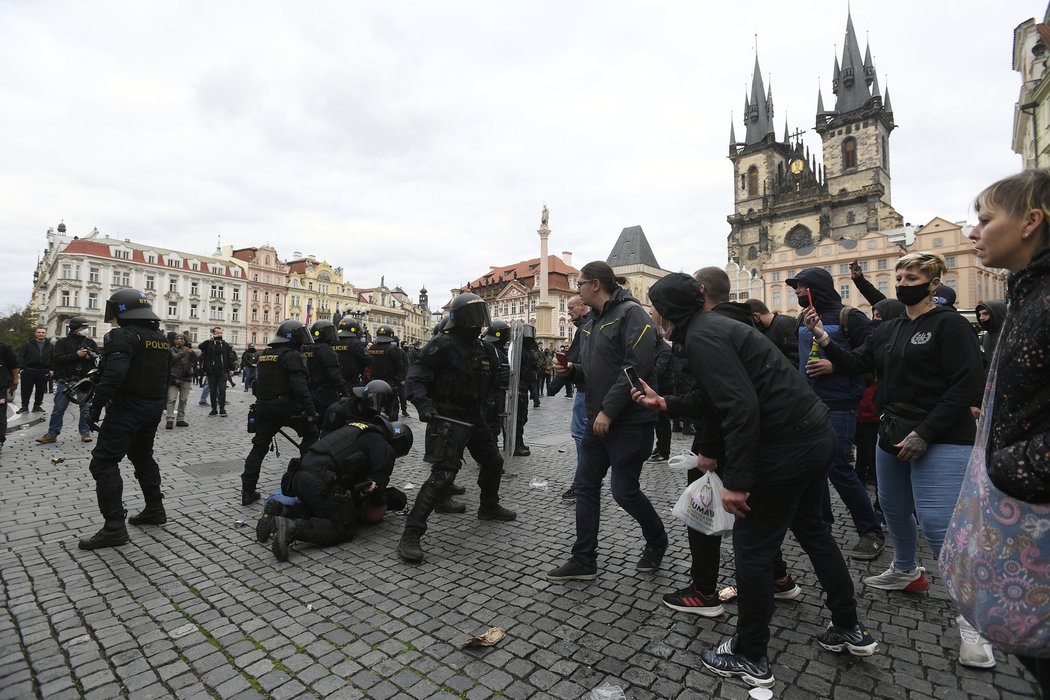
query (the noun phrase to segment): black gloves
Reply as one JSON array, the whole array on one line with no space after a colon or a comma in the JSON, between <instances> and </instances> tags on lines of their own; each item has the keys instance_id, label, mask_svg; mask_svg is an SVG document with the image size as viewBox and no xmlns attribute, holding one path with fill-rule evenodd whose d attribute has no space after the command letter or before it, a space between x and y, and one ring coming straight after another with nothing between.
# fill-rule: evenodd
<instances>
[{"instance_id":1,"label":"black gloves","mask_svg":"<svg viewBox=\"0 0 1050 700\"><path fill-rule=\"evenodd\" d=\"M423 422L428 422L437 415L436 409L430 405L418 408L419 419Z\"/></svg>"}]
</instances>

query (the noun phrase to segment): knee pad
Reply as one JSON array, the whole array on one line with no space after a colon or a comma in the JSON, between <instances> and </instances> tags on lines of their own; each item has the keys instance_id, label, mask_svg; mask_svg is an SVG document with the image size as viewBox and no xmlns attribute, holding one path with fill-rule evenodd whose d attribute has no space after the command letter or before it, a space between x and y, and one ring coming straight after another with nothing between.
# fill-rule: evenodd
<instances>
[{"instance_id":1,"label":"knee pad","mask_svg":"<svg viewBox=\"0 0 1050 700\"><path fill-rule=\"evenodd\" d=\"M456 471L441 469L436 469L432 471L429 481L436 487L443 490L447 488L450 488L454 481L457 473Z\"/></svg>"}]
</instances>

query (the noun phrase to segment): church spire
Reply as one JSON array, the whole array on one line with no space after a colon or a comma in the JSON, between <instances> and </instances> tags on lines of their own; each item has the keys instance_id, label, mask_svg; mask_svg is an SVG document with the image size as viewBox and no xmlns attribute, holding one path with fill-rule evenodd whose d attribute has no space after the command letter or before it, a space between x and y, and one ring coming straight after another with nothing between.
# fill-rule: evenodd
<instances>
[{"instance_id":1,"label":"church spire","mask_svg":"<svg viewBox=\"0 0 1050 700\"><path fill-rule=\"evenodd\" d=\"M870 62L870 50L866 61L861 55L851 15L848 11L847 19L846 34L841 63L837 70L838 84L836 110L840 114L854 110L864 106L871 97L868 87L871 81L867 79L867 69Z\"/></svg>"},{"instance_id":2,"label":"church spire","mask_svg":"<svg viewBox=\"0 0 1050 700\"><path fill-rule=\"evenodd\" d=\"M737 146L737 142L735 134L735 125L731 116L731 128L729 142L729 150L730 154L735 154Z\"/></svg>"},{"instance_id":3,"label":"church spire","mask_svg":"<svg viewBox=\"0 0 1050 700\"><path fill-rule=\"evenodd\" d=\"M747 110L745 114L745 122L747 126L745 138L746 146L761 142L766 135L774 132L772 121L773 114L771 96L771 89L767 94L762 78L758 57L756 53L750 100L744 99Z\"/></svg>"},{"instance_id":4,"label":"church spire","mask_svg":"<svg viewBox=\"0 0 1050 700\"><path fill-rule=\"evenodd\" d=\"M872 60L870 49L870 45L866 46L863 68L866 84L870 87L875 79L875 71Z\"/></svg>"}]
</instances>

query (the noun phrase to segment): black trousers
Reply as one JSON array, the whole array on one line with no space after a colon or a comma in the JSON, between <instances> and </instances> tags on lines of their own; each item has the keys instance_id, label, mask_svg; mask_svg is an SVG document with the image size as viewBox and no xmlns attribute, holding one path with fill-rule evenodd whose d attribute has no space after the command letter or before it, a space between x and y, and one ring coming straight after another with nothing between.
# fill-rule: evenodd
<instances>
[{"instance_id":1,"label":"black trousers","mask_svg":"<svg viewBox=\"0 0 1050 700\"><path fill-rule=\"evenodd\" d=\"M525 426L528 421L528 411L529 405L528 392L524 390L519 390L517 405L515 435L515 448L525 447L523 435Z\"/></svg>"},{"instance_id":2,"label":"black trousers","mask_svg":"<svg viewBox=\"0 0 1050 700\"><path fill-rule=\"evenodd\" d=\"M291 494L303 501L305 517L298 519L297 539L323 546L331 546L351 540L354 534L355 514L355 507L350 498L344 495L336 495L333 485L334 478L326 478L313 471L301 469L291 477Z\"/></svg>"},{"instance_id":3,"label":"black trousers","mask_svg":"<svg viewBox=\"0 0 1050 700\"><path fill-rule=\"evenodd\" d=\"M225 410L226 398L227 379L228 375L225 372L221 373L208 373L207 376L209 387L209 393L212 410Z\"/></svg>"},{"instance_id":4,"label":"black trousers","mask_svg":"<svg viewBox=\"0 0 1050 700\"><path fill-rule=\"evenodd\" d=\"M657 422L655 431L656 441L654 452L665 457L670 457L670 451L671 439L672 433L671 420L666 411L658 411Z\"/></svg>"},{"instance_id":5,"label":"black trousers","mask_svg":"<svg viewBox=\"0 0 1050 700\"><path fill-rule=\"evenodd\" d=\"M318 438L318 428L303 418L292 418L292 406L286 400L276 400L261 400L256 403L256 431L252 436L252 447L245 460L244 469L241 476L243 490L248 491L254 490L258 484L262 463L269 449L270 443L277 435L281 428L292 428L301 438L300 453L305 452ZM295 448L289 443L289 448Z\"/></svg>"},{"instance_id":6,"label":"black trousers","mask_svg":"<svg viewBox=\"0 0 1050 700\"><path fill-rule=\"evenodd\" d=\"M831 611L832 623L838 627L853 628L858 622L853 582L843 556L823 516L823 502L831 461L837 448L837 439L829 423L826 429L793 442L767 443L758 446L755 471L765 475L753 484L748 503L751 509L746 518L737 518L733 531L738 593L738 652L753 661L766 656L774 602L772 584L776 554L789 528L810 559L826 596L826 605Z\"/></svg>"},{"instance_id":7,"label":"black trousers","mask_svg":"<svg viewBox=\"0 0 1050 700\"><path fill-rule=\"evenodd\" d=\"M21 391L21 408L29 408L29 401L35 390L35 397L33 400L33 408L41 408L44 395L47 391L48 377L48 369L23 368L20 373Z\"/></svg>"},{"instance_id":8,"label":"black trousers","mask_svg":"<svg viewBox=\"0 0 1050 700\"><path fill-rule=\"evenodd\" d=\"M1029 656L1017 655L1018 659L1033 676L1038 684L1043 700L1050 700L1050 658L1039 658Z\"/></svg>"},{"instance_id":9,"label":"black trousers","mask_svg":"<svg viewBox=\"0 0 1050 700\"><path fill-rule=\"evenodd\" d=\"M159 467L153 455L153 445L157 428L166 406L166 397L154 400L136 399L115 399L105 408L105 416L99 431L89 468L96 483L96 493L101 514L107 521L124 519L125 513L122 499L123 483L119 467L120 462L126 455L134 468L134 473L147 503L158 502L162 499Z\"/></svg>"}]
</instances>

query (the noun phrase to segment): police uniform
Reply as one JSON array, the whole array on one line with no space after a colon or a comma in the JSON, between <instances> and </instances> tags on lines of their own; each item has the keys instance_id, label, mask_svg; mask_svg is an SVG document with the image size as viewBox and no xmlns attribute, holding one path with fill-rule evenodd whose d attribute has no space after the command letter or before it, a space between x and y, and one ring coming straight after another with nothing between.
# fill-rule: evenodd
<instances>
[{"instance_id":1,"label":"police uniform","mask_svg":"<svg viewBox=\"0 0 1050 700\"><path fill-rule=\"evenodd\" d=\"M377 335L376 340L368 351L372 361L371 378L386 381L392 388L397 386L402 380L404 370L401 350L392 342L392 338ZM396 420L398 415L398 403L395 395L389 402L388 406L384 407L383 411L391 421Z\"/></svg>"},{"instance_id":2,"label":"police uniform","mask_svg":"<svg viewBox=\"0 0 1050 700\"><path fill-rule=\"evenodd\" d=\"M309 388L317 414L323 417L329 407L342 396L348 393L347 385L342 375L339 361L334 351L327 343L317 342L314 345L303 347L302 354L307 364Z\"/></svg>"},{"instance_id":3,"label":"police uniform","mask_svg":"<svg viewBox=\"0 0 1050 700\"><path fill-rule=\"evenodd\" d=\"M518 358L519 366L519 389L517 403L514 450L514 456L530 456L530 451L524 442L524 428L528 421L529 399L529 389L534 386L538 376L538 363L535 358L540 351L534 339L530 337L523 337L521 351Z\"/></svg>"},{"instance_id":4,"label":"police uniform","mask_svg":"<svg viewBox=\"0 0 1050 700\"><path fill-rule=\"evenodd\" d=\"M258 378L255 387L257 401L255 405L255 432L252 438L252 448L246 458L242 475L242 505L248 505L259 499L260 495L256 490L262 464L270 444L281 428L290 427L302 438L300 449L305 450L317 439L316 412L307 382L307 368L300 350L287 343L271 344L260 354Z\"/></svg>"},{"instance_id":5,"label":"police uniform","mask_svg":"<svg viewBox=\"0 0 1050 700\"><path fill-rule=\"evenodd\" d=\"M139 309L124 301L117 305L124 308L114 312L121 326L108 332L104 339L100 374L88 418L89 424L96 425L104 408L105 412L89 467L95 481L98 506L106 524L95 536L80 540L81 550L121 545L128 541L123 502L123 484L118 463L126 456L132 464L147 507L129 520L133 524L162 524L167 521L162 502L160 470L153 454L154 439L167 402L170 356L169 345L164 334L157 329L145 294L136 290L120 290L107 303L107 321L112 319L110 306L113 300L139 299ZM136 313L125 314L133 318L121 317L130 308Z\"/></svg>"},{"instance_id":6,"label":"police uniform","mask_svg":"<svg viewBox=\"0 0 1050 700\"><path fill-rule=\"evenodd\" d=\"M487 336L483 342L492 347L498 364L498 379L494 390L490 394L485 403L484 414L486 423L498 445L502 430L502 414L505 408L509 374L509 360L506 348L506 338L502 337L497 341L490 341Z\"/></svg>"}]
</instances>

